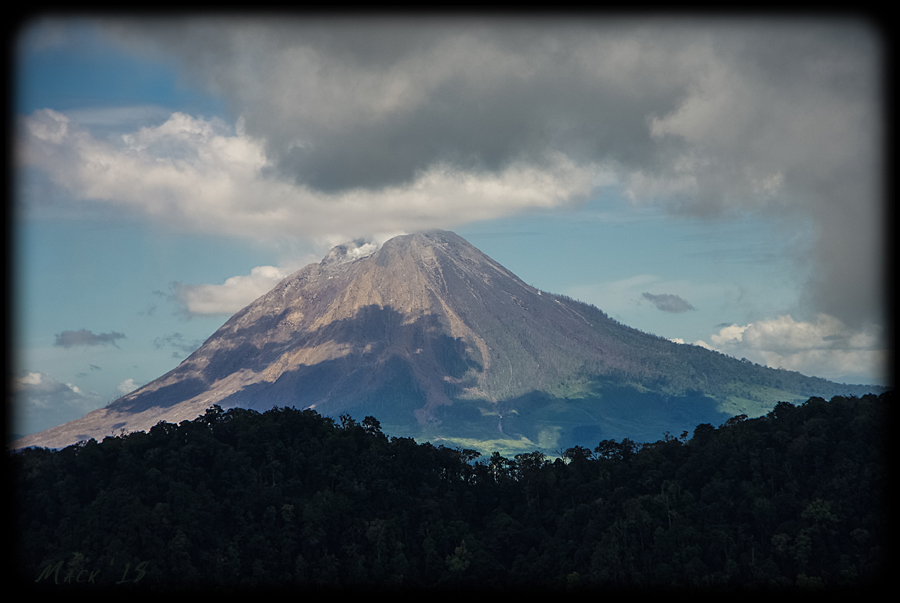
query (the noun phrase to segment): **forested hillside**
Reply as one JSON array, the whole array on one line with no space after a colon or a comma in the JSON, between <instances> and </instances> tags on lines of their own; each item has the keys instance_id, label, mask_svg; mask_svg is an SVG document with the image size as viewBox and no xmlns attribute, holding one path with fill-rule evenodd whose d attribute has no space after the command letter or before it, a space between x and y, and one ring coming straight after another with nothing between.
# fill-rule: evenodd
<instances>
[{"instance_id":1,"label":"forested hillside","mask_svg":"<svg viewBox=\"0 0 900 603\"><path fill-rule=\"evenodd\" d=\"M450 449L384 435L376 419L333 421L310 411L279 408L266 412L214 408L196 420L58 450L29 449L11 455L17 506L15 563L19 578L41 589L166 589L180 587L227 590L264 587L446 589L637 589L675 586L707 588L867 586L880 577L889 544L884 497L886 482L886 417L894 392L875 397L812 399L797 407L783 403L760 419L733 418L719 428L701 424L694 432L639 446L629 441L601 441L595 449L570 448L553 460L539 453L479 458L475 451Z\"/></svg>"}]
</instances>

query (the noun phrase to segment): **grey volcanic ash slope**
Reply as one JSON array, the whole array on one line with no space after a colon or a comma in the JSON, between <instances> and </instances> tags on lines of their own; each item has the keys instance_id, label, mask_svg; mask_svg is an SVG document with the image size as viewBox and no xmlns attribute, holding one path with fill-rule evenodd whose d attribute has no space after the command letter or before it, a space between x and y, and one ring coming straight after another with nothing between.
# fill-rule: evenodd
<instances>
[{"instance_id":1,"label":"grey volcanic ash slope","mask_svg":"<svg viewBox=\"0 0 900 603\"><path fill-rule=\"evenodd\" d=\"M263 410L275 405L313 408L324 414L371 415L407 434L439 435L448 439L476 434L481 440L495 436L559 444L561 432L590 435L637 436L647 392L653 392L652 403L674 406L694 404L682 419L722 418L782 399L857 392L829 382L748 364L697 347L680 345L620 325L593 307L534 289L452 232L432 231L393 238L372 254L373 246L339 245L321 263L308 265L232 317L195 352L171 372L80 420L16 441L15 447L34 445L57 447L123 430L146 430L160 421L176 422L196 417L212 404ZM656 411L651 424L668 421ZM711 409L706 415L695 412L700 406Z\"/></svg>"}]
</instances>

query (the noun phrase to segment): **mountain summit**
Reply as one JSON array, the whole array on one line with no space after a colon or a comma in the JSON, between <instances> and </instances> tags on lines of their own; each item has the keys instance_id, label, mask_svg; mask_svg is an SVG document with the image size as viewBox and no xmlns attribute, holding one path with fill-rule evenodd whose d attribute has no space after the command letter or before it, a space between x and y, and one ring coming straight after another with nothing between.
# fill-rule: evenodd
<instances>
[{"instance_id":1,"label":"mountain summit","mask_svg":"<svg viewBox=\"0 0 900 603\"><path fill-rule=\"evenodd\" d=\"M535 289L452 232L434 230L392 238L380 247L363 241L336 246L320 263L307 265L231 318L173 371L83 418L19 440L13 446L62 447L83 439L151 428L160 421L193 420L213 404L262 410L277 406L309 407L324 415L376 416L386 432L502 451L552 450L577 444L592 446L601 438L660 439L665 431L692 430L700 422L720 422L736 414L760 415L780 400L797 401L815 395L860 394L876 388L843 385L740 361L694 346L682 345L621 325L593 306Z\"/></svg>"}]
</instances>

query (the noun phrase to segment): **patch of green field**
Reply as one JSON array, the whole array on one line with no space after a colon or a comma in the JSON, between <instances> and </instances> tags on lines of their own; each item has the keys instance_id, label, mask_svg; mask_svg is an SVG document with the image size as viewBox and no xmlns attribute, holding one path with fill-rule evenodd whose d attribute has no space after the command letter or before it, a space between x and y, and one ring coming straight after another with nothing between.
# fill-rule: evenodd
<instances>
[{"instance_id":1,"label":"patch of green field","mask_svg":"<svg viewBox=\"0 0 900 603\"><path fill-rule=\"evenodd\" d=\"M744 384L733 384L725 388L726 395L721 400L718 406L719 411L732 415L744 414L751 418L755 418L767 414L778 403L783 401L795 404L806 400L809 396L801 396L776 388L765 386L748 386Z\"/></svg>"},{"instance_id":2,"label":"patch of green field","mask_svg":"<svg viewBox=\"0 0 900 603\"><path fill-rule=\"evenodd\" d=\"M537 391L496 403L480 400L454 400L453 405L437 408L432 424L421 426L416 424L384 426L385 432L440 444L470 448L487 455L495 451L507 456L539 450L545 454L553 454L576 445L592 448L605 439L621 440L626 437L638 442L652 442L663 438L667 432L677 437L686 430L691 435L698 424L707 423L718 426L731 417L742 414L752 418L766 414L780 401L796 403L806 399L776 387L735 382L720 388L716 397L694 389L683 394L665 393L622 382L579 379L558 387L552 392Z\"/></svg>"},{"instance_id":3,"label":"patch of green field","mask_svg":"<svg viewBox=\"0 0 900 603\"><path fill-rule=\"evenodd\" d=\"M512 458L517 454L531 452L539 449L541 447L522 435L519 439L503 439L481 440L471 438L449 437L440 437L427 440L436 445L443 445L447 447L457 447L467 449L474 449L486 457L490 457L494 451L507 458Z\"/></svg>"},{"instance_id":4,"label":"patch of green field","mask_svg":"<svg viewBox=\"0 0 900 603\"><path fill-rule=\"evenodd\" d=\"M561 435L562 429L560 426L550 426L543 429L541 429L538 435L538 446L543 449L551 449L556 447L559 441Z\"/></svg>"}]
</instances>

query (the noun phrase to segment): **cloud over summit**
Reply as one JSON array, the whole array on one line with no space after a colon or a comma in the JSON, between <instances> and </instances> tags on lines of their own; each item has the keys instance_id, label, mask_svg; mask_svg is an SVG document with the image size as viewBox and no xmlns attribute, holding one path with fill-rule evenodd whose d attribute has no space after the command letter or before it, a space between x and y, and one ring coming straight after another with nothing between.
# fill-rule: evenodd
<instances>
[{"instance_id":1,"label":"cloud over summit","mask_svg":"<svg viewBox=\"0 0 900 603\"><path fill-rule=\"evenodd\" d=\"M880 186L882 41L864 22L826 19L695 20L559 19L234 19L230 18L99 21L109 38L128 51L175 59L187 80L225 98L235 125L177 112L155 125L105 138L57 111L28 116L21 155L76 197L131 208L177 227L252 237L360 237L379 231L411 231L507 216L529 208L549 208L578 203L605 186L615 186L635 204L660 206L675 216L715 218L757 213L784 225L787 237L801 224L812 224L812 246L797 250L797 264L811 267L804 300L811 315L824 311L852 325L881 320L884 240L880 222L884 209Z\"/></svg>"}]
</instances>

